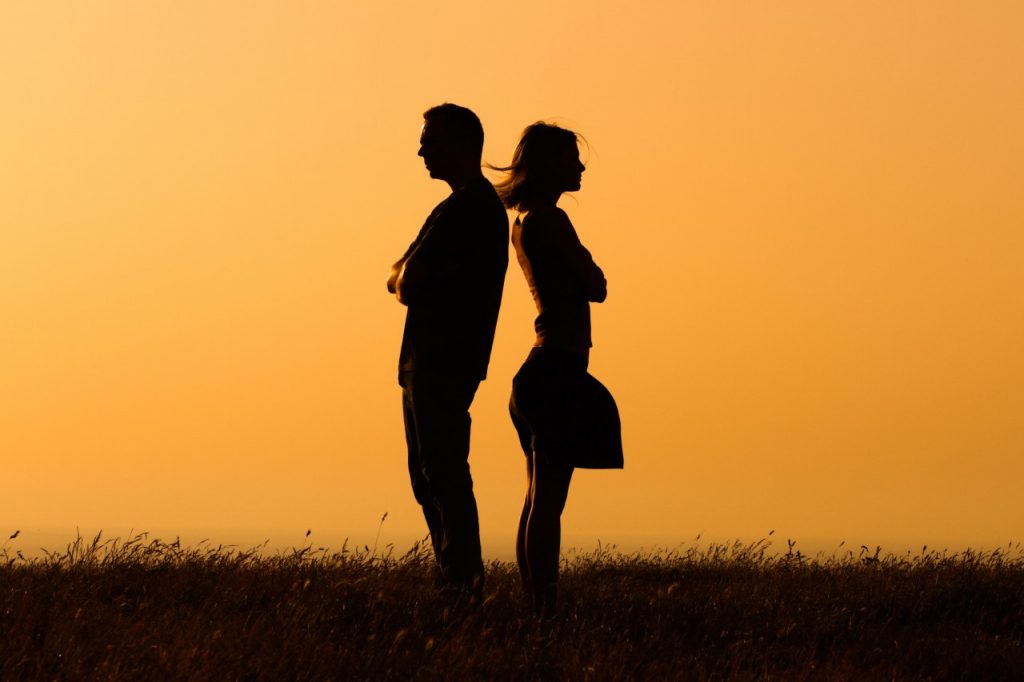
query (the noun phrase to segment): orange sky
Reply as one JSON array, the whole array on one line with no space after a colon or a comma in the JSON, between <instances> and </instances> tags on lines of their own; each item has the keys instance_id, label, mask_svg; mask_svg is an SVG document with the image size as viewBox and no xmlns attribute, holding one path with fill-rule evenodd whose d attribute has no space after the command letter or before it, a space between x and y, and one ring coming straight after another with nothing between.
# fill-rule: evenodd
<instances>
[{"instance_id":1,"label":"orange sky","mask_svg":"<svg viewBox=\"0 0 1024 682\"><path fill-rule=\"evenodd\" d=\"M428 178L416 153L422 110L445 100L473 107L486 125L485 161L506 163L522 127L542 117L579 129L592 143L582 191L562 202L609 279L609 300L595 309L592 372L611 388L622 409L627 466L623 472L578 472L564 519L567 544L673 545L695 537L757 539L771 530L807 545L994 546L1021 539L1024 516L1024 267L1024 7L1015 2L550 3L252 2L14 2L0 6L0 242L0 533L22 529L17 548L52 545L69 533L138 529L220 541L298 543L308 527L323 545L374 537L380 516L389 513L380 539L403 547L426 531L407 485L396 359L405 310L384 292L386 273L447 187ZM532 301L512 260L490 371L474 402L473 464L486 554L507 557L524 489L522 457L505 411L511 378L532 342Z\"/></svg>"}]
</instances>

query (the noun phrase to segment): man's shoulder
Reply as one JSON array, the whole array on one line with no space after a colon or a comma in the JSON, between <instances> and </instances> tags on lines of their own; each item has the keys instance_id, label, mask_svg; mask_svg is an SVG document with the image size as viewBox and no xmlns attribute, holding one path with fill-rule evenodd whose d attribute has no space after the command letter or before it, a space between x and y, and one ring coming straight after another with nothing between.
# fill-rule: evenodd
<instances>
[{"instance_id":1,"label":"man's shoulder","mask_svg":"<svg viewBox=\"0 0 1024 682\"><path fill-rule=\"evenodd\" d=\"M465 221L477 223L484 221L508 230L508 218L506 210L497 193L489 181L483 179L452 194L450 198L450 208L452 213L461 215Z\"/></svg>"}]
</instances>

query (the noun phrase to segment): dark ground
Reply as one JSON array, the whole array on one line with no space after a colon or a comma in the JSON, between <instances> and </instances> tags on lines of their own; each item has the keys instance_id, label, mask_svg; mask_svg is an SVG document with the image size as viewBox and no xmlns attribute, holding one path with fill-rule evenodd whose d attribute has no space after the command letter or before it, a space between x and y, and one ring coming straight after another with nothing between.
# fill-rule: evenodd
<instances>
[{"instance_id":1,"label":"dark ground","mask_svg":"<svg viewBox=\"0 0 1024 682\"><path fill-rule=\"evenodd\" d=\"M576 557L563 568L561 613L549 622L538 623L520 595L514 565L491 563L484 603L474 607L450 606L430 590L430 554L418 548L403 557L373 557L366 551L300 549L278 557L214 547L187 548L139 537L127 542L82 541L45 559L27 561L0 551L0 680L144 679L219 680L417 679L772 680L1024 680L1024 555L1018 545L997 552L887 556L864 548L840 557L809 559L794 551L772 557L765 542L716 546L655 555L620 555L607 551Z\"/></svg>"}]
</instances>

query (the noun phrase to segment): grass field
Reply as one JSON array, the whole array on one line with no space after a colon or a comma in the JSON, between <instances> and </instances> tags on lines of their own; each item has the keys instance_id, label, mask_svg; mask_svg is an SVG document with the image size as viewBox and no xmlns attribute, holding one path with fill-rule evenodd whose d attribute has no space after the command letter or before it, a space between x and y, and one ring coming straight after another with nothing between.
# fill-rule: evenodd
<instances>
[{"instance_id":1,"label":"grass field","mask_svg":"<svg viewBox=\"0 0 1024 682\"><path fill-rule=\"evenodd\" d=\"M337 551L307 547L274 556L222 547L187 547L139 536L128 540L82 539L62 550L31 561L0 548L0 680L117 679L245 680L372 679L769 680L1024 679L1024 553L1018 544L999 551L948 553L923 550L917 555L892 556L864 547L830 557L807 558L790 545L788 553L770 553L768 542L705 546L647 555L624 555L608 550L573 556L563 567L561 612L550 621L537 622L520 594L514 565L490 563L484 603L471 607L447 604L432 592L430 553L419 545L403 556L347 548Z\"/></svg>"}]
</instances>

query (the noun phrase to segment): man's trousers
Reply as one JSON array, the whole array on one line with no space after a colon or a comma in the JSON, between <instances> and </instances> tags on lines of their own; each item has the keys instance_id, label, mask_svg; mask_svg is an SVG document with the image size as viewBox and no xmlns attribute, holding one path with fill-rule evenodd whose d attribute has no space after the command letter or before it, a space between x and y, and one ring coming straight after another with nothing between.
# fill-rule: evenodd
<instances>
[{"instance_id":1,"label":"man's trousers","mask_svg":"<svg viewBox=\"0 0 1024 682\"><path fill-rule=\"evenodd\" d=\"M479 379L451 376L437 371L417 370L400 373L410 476L415 498L423 509L439 570L442 589L478 593L482 588L483 572L478 515L468 461L471 423L469 408L479 384Z\"/></svg>"}]
</instances>

